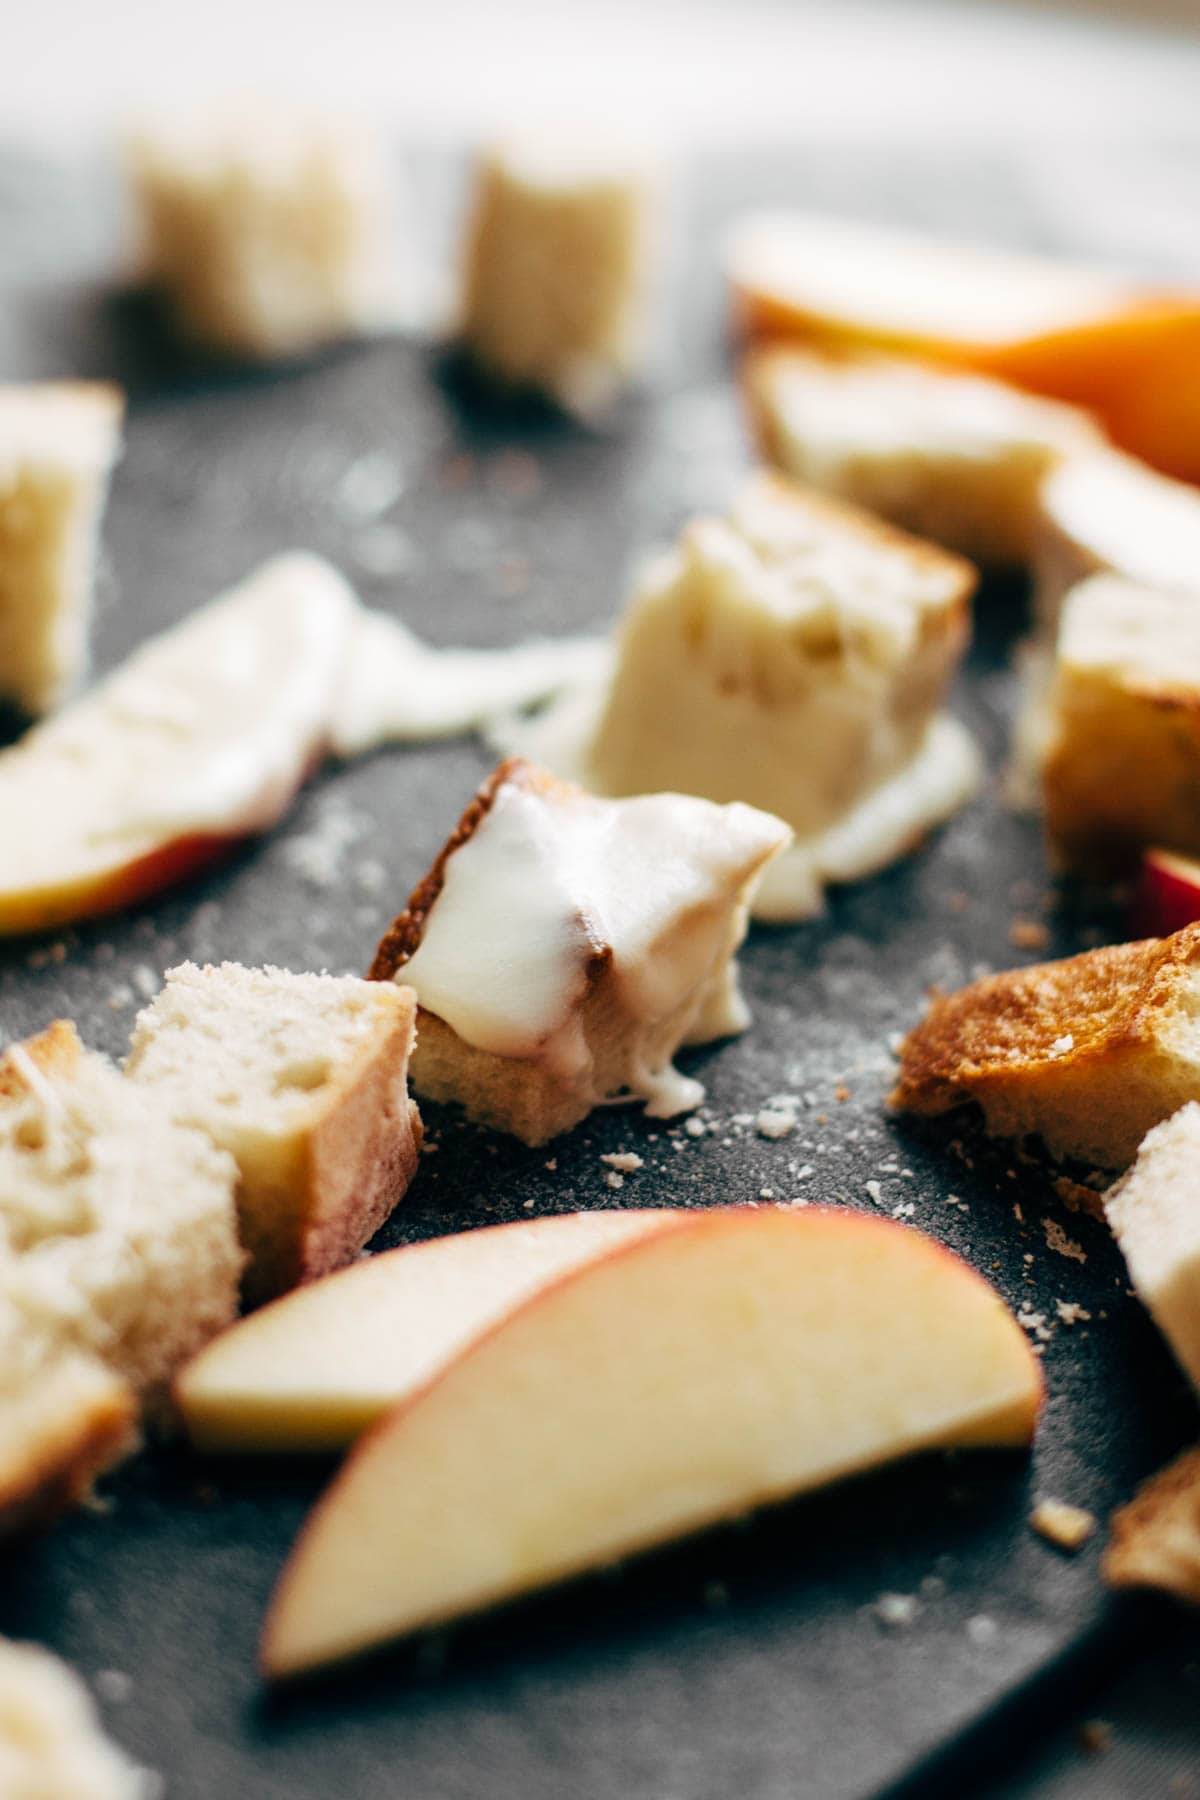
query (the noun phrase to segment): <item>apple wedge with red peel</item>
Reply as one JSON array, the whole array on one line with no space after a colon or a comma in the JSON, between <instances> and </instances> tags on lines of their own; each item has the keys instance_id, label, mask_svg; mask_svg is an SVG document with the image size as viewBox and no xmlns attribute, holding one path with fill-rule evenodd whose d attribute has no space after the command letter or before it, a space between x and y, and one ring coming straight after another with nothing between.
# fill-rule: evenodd
<instances>
[{"instance_id":1,"label":"apple wedge with red peel","mask_svg":"<svg viewBox=\"0 0 1200 1800\"><path fill-rule=\"evenodd\" d=\"M1200 918L1200 862L1165 850L1153 849L1144 853L1140 876L1134 894L1132 914L1133 928L1139 936L1168 936Z\"/></svg>"},{"instance_id":2,"label":"apple wedge with red peel","mask_svg":"<svg viewBox=\"0 0 1200 1800\"><path fill-rule=\"evenodd\" d=\"M305 1526L279 1581L264 1629L260 1665L269 1679L294 1676L857 1472L933 1447L1027 1445L1043 1391L1039 1366L1015 1321L990 1286L943 1247L909 1227L843 1210L723 1209L686 1214L674 1230L654 1231L597 1257L533 1294L412 1394L360 1441Z\"/></svg>"},{"instance_id":3,"label":"apple wedge with red peel","mask_svg":"<svg viewBox=\"0 0 1200 1800\"><path fill-rule=\"evenodd\" d=\"M94 689L0 755L0 936L45 929L142 900L190 874L244 838L276 823L326 748L336 689L357 610L353 594L336 571L316 557L298 553L275 558L240 585L148 643Z\"/></svg>"},{"instance_id":4,"label":"apple wedge with red peel","mask_svg":"<svg viewBox=\"0 0 1200 1800\"><path fill-rule=\"evenodd\" d=\"M478 1229L378 1254L292 1292L249 1315L211 1342L182 1370L175 1383L174 1399L191 1442L204 1452L325 1452L343 1448L390 1409L428 1383L472 1342L536 1293L577 1267L639 1237L676 1228L691 1215L681 1210L578 1213Z\"/></svg>"}]
</instances>

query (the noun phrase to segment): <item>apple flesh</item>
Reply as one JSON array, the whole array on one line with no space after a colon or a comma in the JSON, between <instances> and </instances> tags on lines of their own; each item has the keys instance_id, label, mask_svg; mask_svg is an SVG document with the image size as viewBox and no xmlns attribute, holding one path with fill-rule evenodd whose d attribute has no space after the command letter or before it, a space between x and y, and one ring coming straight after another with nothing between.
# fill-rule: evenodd
<instances>
[{"instance_id":1,"label":"apple flesh","mask_svg":"<svg viewBox=\"0 0 1200 1800\"><path fill-rule=\"evenodd\" d=\"M1169 936L1200 918L1200 862L1164 850L1152 849L1145 853L1133 900L1132 927L1138 936Z\"/></svg>"},{"instance_id":2,"label":"apple flesh","mask_svg":"<svg viewBox=\"0 0 1200 1800\"><path fill-rule=\"evenodd\" d=\"M672 1231L654 1231L597 1257L534 1294L438 1372L362 1439L303 1529L273 1597L261 1647L262 1669L271 1679L293 1676L862 1470L935 1446L1024 1446L1031 1438L1041 1396L1040 1369L1020 1329L990 1286L945 1249L911 1228L847 1211L726 1208L687 1214Z\"/></svg>"},{"instance_id":3,"label":"apple flesh","mask_svg":"<svg viewBox=\"0 0 1200 1800\"><path fill-rule=\"evenodd\" d=\"M343 1448L379 1417L431 1380L473 1341L547 1285L579 1266L634 1239L675 1228L690 1215L677 1209L573 1214L469 1231L376 1255L293 1292L247 1316L211 1342L182 1370L175 1383L175 1402L192 1444L204 1452L326 1452Z\"/></svg>"}]
</instances>

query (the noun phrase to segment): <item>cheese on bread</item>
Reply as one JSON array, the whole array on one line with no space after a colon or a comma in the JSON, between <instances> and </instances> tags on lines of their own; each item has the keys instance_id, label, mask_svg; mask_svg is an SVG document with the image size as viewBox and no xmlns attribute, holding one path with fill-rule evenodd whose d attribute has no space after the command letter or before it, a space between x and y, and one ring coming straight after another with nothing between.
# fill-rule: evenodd
<instances>
[{"instance_id":1,"label":"cheese on bread","mask_svg":"<svg viewBox=\"0 0 1200 1800\"><path fill-rule=\"evenodd\" d=\"M376 951L371 977L408 983L420 999L418 1039L411 1072L417 1092L434 1100L458 1100L472 1117L536 1145L569 1129L605 1100L622 1094L644 1098L655 1116L669 1116L699 1104L704 1089L676 1074L671 1061L682 1044L704 1042L745 1029L749 1017L738 990L734 957L745 932L748 898L763 868L789 841L787 825L746 805L719 806L674 793L621 801L600 800L515 758L494 771Z\"/></svg>"}]
</instances>

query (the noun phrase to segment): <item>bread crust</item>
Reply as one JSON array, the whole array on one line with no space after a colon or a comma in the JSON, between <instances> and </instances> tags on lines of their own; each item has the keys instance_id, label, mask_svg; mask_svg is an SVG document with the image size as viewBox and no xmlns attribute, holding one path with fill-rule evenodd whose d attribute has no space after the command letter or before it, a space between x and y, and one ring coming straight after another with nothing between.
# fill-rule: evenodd
<instances>
[{"instance_id":1,"label":"bread crust","mask_svg":"<svg viewBox=\"0 0 1200 1800\"><path fill-rule=\"evenodd\" d=\"M20 1408L20 1415L3 1419L4 1403L0 1401L0 1435L5 1445L0 1472L0 1537L48 1524L86 1498L97 1478L134 1450L139 1440L137 1402L130 1387L98 1365L67 1357L39 1372L37 1391L12 1404Z\"/></svg>"},{"instance_id":2,"label":"bread crust","mask_svg":"<svg viewBox=\"0 0 1200 1800\"><path fill-rule=\"evenodd\" d=\"M1100 948L1071 958L993 975L949 995L936 995L925 1019L907 1035L900 1049L901 1075L889 1099L892 1107L920 1114L938 1114L975 1097L991 1082L1017 1083L1037 1079L1050 1062L1058 1074L1090 1064L1100 1067L1124 1049L1153 1045L1187 971L1200 961L1199 922L1166 939L1151 939Z\"/></svg>"},{"instance_id":3,"label":"bread crust","mask_svg":"<svg viewBox=\"0 0 1200 1800\"><path fill-rule=\"evenodd\" d=\"M1200 1604L1200 1446L1190 1449L1146 1482L1127 1505L1112 1516L1110 1538L1101 1563L1102 1578L1111 1587L1147 1587L1159 1589L1194 1604Z\"/></svg>"}]
</instances>

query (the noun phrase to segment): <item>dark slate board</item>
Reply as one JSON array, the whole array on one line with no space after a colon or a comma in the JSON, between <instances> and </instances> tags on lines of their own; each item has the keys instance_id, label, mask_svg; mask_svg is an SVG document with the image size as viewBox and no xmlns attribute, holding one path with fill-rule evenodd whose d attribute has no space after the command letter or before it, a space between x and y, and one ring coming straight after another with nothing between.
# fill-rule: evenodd
<instances>
[{"instance_id":1,"label":"dark slate board","mask_svg":"<svg viewBox=\"0 0 1200 1800\"><path fill-rule=\"evenodd\" d=\"M989 794L899 869L836 898L819 924L753 933L742 962L756 1024L744 1040L689 1056L721 1128L698 1143L622 1110L603 1113L553 1148L556 1164L429 1109L435 1151L380 1244L579 1206L707 1204L802 1194L870 1210L866 1182L993 1277L1010 1302L1046 1313L1048 1404L1034 1457L938 1459L873 1477L429 1640L278 1699L260 1691L251 1661L265 1599L324 1469L201 1463L176 1448L146 1455L110 1483L112 1505L0 1560L0 1630L43 1638L93 1675L118 1670L133 1686L102 1682L113 1729L184 1800L221 1793L293 1800L409 1794L425 1800L540 1800L569 1790L579 1800L866 1795L908 1778L912 1792L966 1792L1085 1667L1132 1657L1164 1633L1164 1610L1102 1595L1094 1546L1068 1561L1028 1531L1032 1498L1052 1493L1105 1513L1196 1432L1196 1409L1097 1224L1061 1210L1040 1171L989 1149L960 1124L918 1131L883 1115L891 1036L914 1020L926 987L1030 958L1008 940L1014 916L1044 919L1059 953L1117 931L1112 914L1050 901L1036 827L1001 810L993 784ZM935 158L812 155L758 167L739 159L696 169L681 188L676 320L658 384L600 434L574 430L532 408L496 414L427 348L398 342L349 349L278 375L202 371L176 362L147 312L65 279L79 219L101 214L76 200L56 251L30 260L40 285L10 296L0 326L5 373L116 372L131 385L128 450L114 483L96 648L101 668L284 545L315 548L436 642L488 644L601 624L620 603L631 558L700 504L721 502L746 458L721 348L714 234L728 213L755 199L812 201L960 228L986 217L1000 238L1039 237L1036 195L1017 163L947 169ZM0 1027L14 1037L67 1013L100 1048L122 1051L139 988L185 955L358 971L490 760L477 743L385 752L315 781L286 825L203 882L127 917L0 951ZM995 584L982 595L977 639L957 702L998 766L1015 696L1005 657L1024 616L1021 592ZM735 1121L781 1090L808 1096L799 1137L771 1144ZM375 454L402 476L402 490L379 518L356 512L354 465ZM648 1166L613 1193L599 1154L636 1148ZM886 1629L874 1605L888 1591L919 1596L911 1627ZM1082 1264L1047 1247L1043 1221L1056 1219L1087 1256ZM1082 1303L1091 1321L1057 1324L1055 1301ZM424 190L443 211L449 176L434 168Z\"/></svg>"}]
</instances>

